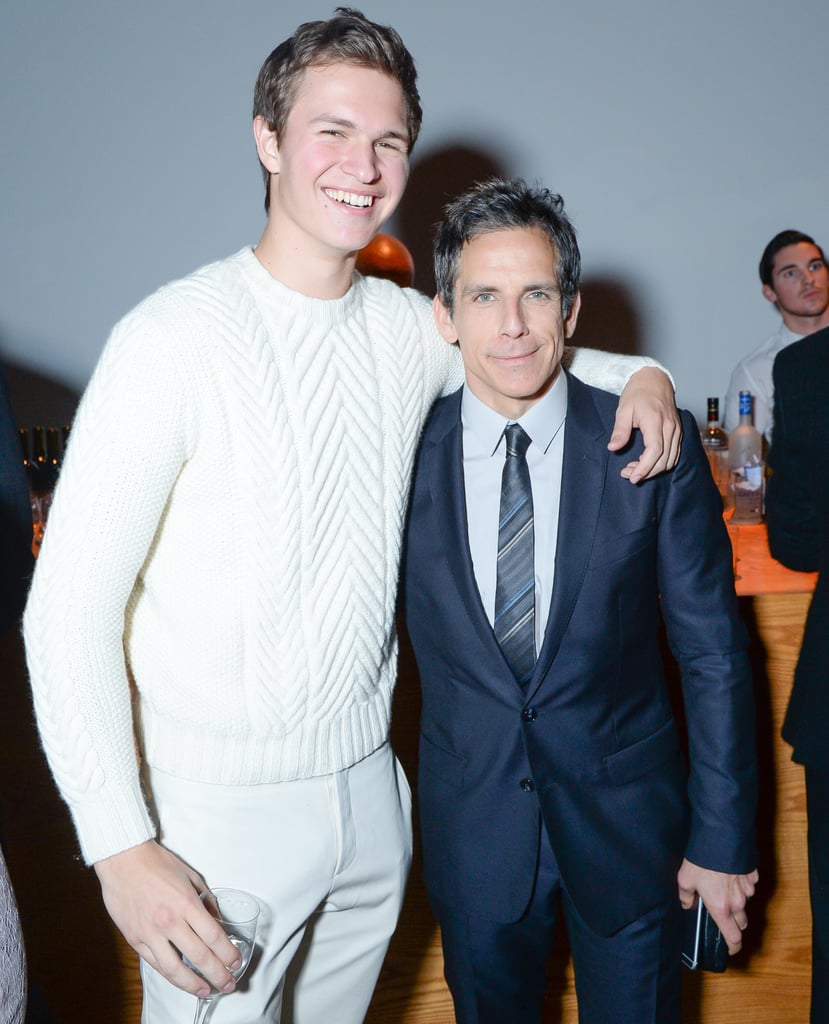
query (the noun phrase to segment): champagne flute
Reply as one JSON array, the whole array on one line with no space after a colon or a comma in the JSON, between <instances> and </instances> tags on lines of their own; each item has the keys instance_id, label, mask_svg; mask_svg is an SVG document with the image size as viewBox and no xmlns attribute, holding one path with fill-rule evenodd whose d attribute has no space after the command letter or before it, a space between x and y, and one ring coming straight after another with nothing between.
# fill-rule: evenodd
<instances>
[{"instance_id":1,"label":"champagne flute","mask_svg":"<svg viewBox=\"0 0 829 1024\"><path fill-rule=\"evenodd\" d=\"M260 908L254 897L240 890L229 888L215 888L204 891L200 897L206 908L222 927L241 957L241 965L230 972L237 981L245 972L249 964L255 944L255 937ZM207 997L198 998L194 1024L204 1024L214 1002L224 994L211 986L211 992ZM184 963L200 976L202 975L187 958L183 956Z\"/></svg>"}]
</instances>

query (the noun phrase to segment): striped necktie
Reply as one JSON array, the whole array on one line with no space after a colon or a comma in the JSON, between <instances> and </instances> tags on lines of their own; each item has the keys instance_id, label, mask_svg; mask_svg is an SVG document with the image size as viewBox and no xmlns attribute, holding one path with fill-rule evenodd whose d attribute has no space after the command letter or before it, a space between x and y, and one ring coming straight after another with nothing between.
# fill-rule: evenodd
<instances>
[{"instance_id":1,"label":"striped necktie","mask_svg":"<svg viewBox=\"0 0 829 1024\"><path fill-rule=\"evenodd\" d=\"M507 453L502 476L497 565L494 629L495 635L508 663L520 684L525 687L535 666L535 608L533 502L526 452L531 440L519 424L511 423L505 429Z\"/></svg>"}]
</instances>

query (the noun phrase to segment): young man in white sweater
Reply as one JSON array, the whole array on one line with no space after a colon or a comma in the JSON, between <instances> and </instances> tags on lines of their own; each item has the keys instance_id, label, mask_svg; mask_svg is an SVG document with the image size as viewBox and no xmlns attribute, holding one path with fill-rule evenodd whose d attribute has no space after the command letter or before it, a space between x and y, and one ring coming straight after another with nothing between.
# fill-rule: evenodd
<instances>
[{"instance_id":1,"label":"young man in white sweater","mask_svg":"<svg viewBox=\"0 0 829 1024\"><path fill-rule=\"evenodd\" d=\"M268 222L259 244L159 290L116 325L79 408L24 622L39 729L54 775L73 816L85 860L95 866L110 915L142 958L145 1022L181 1022L192 1012L192 995L233 991L238 954L198 900L207 884L249 889L262 905L257 955L241 989L218 1007L223 1021L278 1020L283 1006L296 1024L362 1021L400 908L411 852L409 789L387 743L397 652L394 615L402 531L414 454L422 424L434 400L462 382L461 358L438 337L425 296L354 272L356 254L385 223L402 196L421 116L413 61L395 32L342 8L329 22L307 23L273 52L261 70L255 91L254 136L266 179ZM612 446L619 449L638 425L649 444L644 458L624 470L633 482L676 461L679 434L670 382L659 370L644 369L627 385ZM617 392L641 361L581 351L572 361L573 371ZM179 952L201 971L201 978L182 963Z\"/></svg>"}]
</instances>

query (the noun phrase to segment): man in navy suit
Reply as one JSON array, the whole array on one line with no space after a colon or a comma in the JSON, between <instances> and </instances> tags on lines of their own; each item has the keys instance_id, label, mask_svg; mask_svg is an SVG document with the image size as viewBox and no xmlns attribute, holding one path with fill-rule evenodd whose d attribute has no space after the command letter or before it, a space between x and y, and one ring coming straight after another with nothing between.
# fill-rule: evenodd
<instances>
[{"instance_id":1,"label":"man in navy suit","mask_svg":"<svg viewBox=\"0 0 829 1024\"><path fill-rule=\"evenodd\" d=\"M559 197L516 180L479 184L449 206L435 242L437 322L444 339L461 347L466 386L437 404L422 439L412 494L405 572L406 615L423 687L419 790L425 880L442 932L445 968L459 1024L531 1024L540 1020L544 975L560 902L572 949L581 1024L675 1024L679 1021L681 909L701 896L735 953L747 923L745 904L757 881L753 828L756 790L752 681L733 586L731 553L718 498L692 419L685 412L683 453L675 470L632 489L619 475L619 461L636 457L641 438L624 455L608 452L615 398L579 382L561 368L562 349L577 325L581 257ZM663 672L659 640L660 614L681 670L691 769L687 772ZM506 482L504 434L521 469ZM529 536L529 584L515 584L526 568Z\"/></svg>"}]
</instances>

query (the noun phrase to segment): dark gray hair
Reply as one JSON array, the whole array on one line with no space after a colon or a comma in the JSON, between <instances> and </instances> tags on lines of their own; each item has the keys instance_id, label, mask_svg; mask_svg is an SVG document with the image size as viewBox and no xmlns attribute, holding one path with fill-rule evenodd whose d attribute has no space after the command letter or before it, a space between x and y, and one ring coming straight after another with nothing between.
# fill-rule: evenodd
<instances>
[{"instance_id":1,"label":"dark gray hair","mask_svg":"<svg viewBox=\"0 0 829 1024\"><path fill-rule=\"evenodd\" d=\"M554 255L558 257L557 282L561 297L562 313L566 317L569 313L579 288L581 260L574 227L564 212L564 203L560 196L543 187L531 187L521 178L505 179L495 178L471 187L445 207L443 219L436 229L433 248L436 286L439 298L449 312L453 311L455 284L458 276L461 251L464 245L480 235L496 231L517 228L539 228L548 236Z\"/></svg>"}]
</instances>

